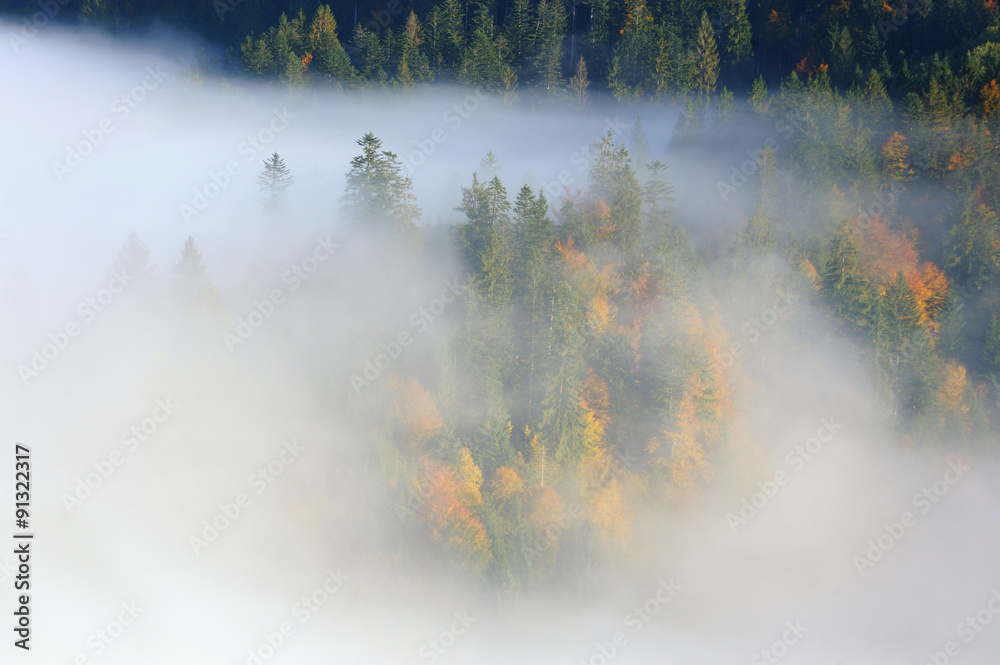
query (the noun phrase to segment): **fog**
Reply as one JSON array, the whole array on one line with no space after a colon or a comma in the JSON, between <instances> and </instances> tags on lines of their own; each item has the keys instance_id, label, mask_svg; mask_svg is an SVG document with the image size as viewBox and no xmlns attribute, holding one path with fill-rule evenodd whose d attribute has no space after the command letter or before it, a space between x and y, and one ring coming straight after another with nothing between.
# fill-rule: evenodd
<instances>
[{"instance_id":1,"label":"fog","mask_svg":"<svg viewBox=\"0 0 1000 665\"><path fill-rule=\"evenodd\" d=\"M765 663L859 665L993 663L1000 650L1000 627L988 624L1000 608L999 469L985 447L922 449L888 439L877 421L872 388L848 361L849 342L830 335L827 314L800 297L746 349L745 371L734 384L734 419L709 486L683 507L642 509L615 564L510 599L416 553L401 563L381 547L399 523L356 427L356 415L390 408L376 389L356 395L350 382L379 344L411 329L410 317L465 272L445 242L447 229L462 220L455 208L485 153L493 151L511 199L523 183L552 192L586 187L587 147L609 129L617 143L628 143L637 115L645 125L650 159L662 159L677 190L676 214L713 272L752 210L749 187L722 201L717 184L769 135L715 136L707 145L681 150L669 143L681 108L618 106L596 98L585 109L545 108L443 87L419 93L386 95L259 88L197 69L197 45L165 37L142 49L51 26L17 49L1 48L0 297L2 304L0 398L4 437L3 496L12 497L15 441L32 450L32 649L3 662L196 664L289 663ZM402 251L346 233L339 211L350 161L369 130L408 165L434 263L418 267ZM188 236L194 237L221 304L221 320L185 320L162 295ZM260 205L255 182L264 159L277 151L296 179L279 217ZM455 312L450 309L419 334L391 370L404 376L440 351ZM155 277L115 283L115 256L133 232L148 247ZM731 322L762 315L780 294L761 293L731 307L719 293L705 307ZM229 333L277 288L283 296L257 329L230 349L218 329ZM0 551L3 612L11 626L16 566L11 538ZM239 513L213 541L192 548L205 523L227 510ZM856 563L887 532L892 544L868 566ZM742 503L773 486L773 496L740 518ZM286 274L311 259L313 269L295 290ZM78 484L103 468L106 476L80 500ZM804 217L779 223L817 233L821 222ZM114 297L100 311L84 303L106 290ZM61 348L25 375L46 343ZM808 330L818 331L813 345L796 342Z\"/></svg>"}]
</instances>

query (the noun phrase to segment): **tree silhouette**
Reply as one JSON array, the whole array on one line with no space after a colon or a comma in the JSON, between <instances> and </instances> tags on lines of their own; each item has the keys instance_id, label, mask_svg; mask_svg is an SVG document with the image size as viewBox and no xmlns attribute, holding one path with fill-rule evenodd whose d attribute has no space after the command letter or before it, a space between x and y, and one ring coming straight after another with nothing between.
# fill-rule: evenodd
<instances>
[{"instance_id":1,"label":"tree silhouette","mask_svg":"<svg viewBox=\"0 0 1000 665\"><path fill-rule=\"evenodd\" d=\"M276 151L271 157L264 161L264 169L257 179L257 184L266 204L277 205L282 200L284 192L293 184L293 177Z\"/></svg>"}]
</instances>

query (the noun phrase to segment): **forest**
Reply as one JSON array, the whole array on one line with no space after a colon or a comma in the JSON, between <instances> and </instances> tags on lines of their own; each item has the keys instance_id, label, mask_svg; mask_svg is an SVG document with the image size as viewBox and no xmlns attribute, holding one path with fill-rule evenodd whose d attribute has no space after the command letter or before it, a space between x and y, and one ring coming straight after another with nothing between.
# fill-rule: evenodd
<instances>
[{"instance_id":1,"label":"forest","mask_svg":"<svg viewBox=\"0 0 1000 665\"><path fill-rule=\"evenodd\" d=\"M699 252L685 230L698 223L673 212L681 203L664 162L651 158L640 117L620 144L608 133L594 143L586 187L549 202L543 191L503 181L496 156L487 153L454 200L454 225L422 225L420 204L397 156L372 132L360 137L343 187L339 243L390 252L412 274L431 275L444 250L460 256L464 274L411 316L401 335L376 341L363 335L342 342L364 359L338 387L336 401L351 402L357 431L384 492L376 502L391 519L373 538L382 551L424 552L426 566L453 566L515 595L573 570L603 567L628 543L634 515L651 506L680 507L698 496L729 457L740 395L752 395L780 365L786 348L838 350L858 390L871 384L882 436L896 446L941 451L992 450L1000 408L1000 290L1000 225L994 208L997 189L997 117L982 111L944 117L935 96L915 101L919 112L898 113L883 88L854 98L839 94L824 69L805 80L794 76L772 95L763 85L740 106L680 115L669 150L692 158L728 123L770 129L787 117L789 131L769 141L715 186L723 202L748 186L742 229L715 253ZM192 238L172 276L174 297L215 322L215 341L232 353L239 342ZM266 161L258 181L267 214L283 219L285 199L295 194L294 177L277 152ZM447 334L416 358L403 352L440 315L448 320ZM134 237L118 263L141 275L146 271L143 247ZM810 311L826 312L820 323Z\"/></svg>"},{"instance_id":2,"label":"forest","mask_svg":"<svg viewBox=\"0 0 1000 665\"><path fill-rule=\"evenodd\" d=\"M378 537L390 551L431 544L428 561L446 561L516 594L553 576L557 559L569 566L598 566L628 541L633 517L644 505L680 505L713 479L739 396L764 379L776 350L756 341L770 336L817 348L841 338L851 341L845 360L861 381L871 381L885 436L906 446L978 446L994 432L1000 411L1000 222L997 215L1000 49L996 3L979 1L942 3L670 2L445 2L372 7L371 16L389 16L387 25L357 22L323 4L312 11L295 3L174 3L166 14L140 3L86 0L78 15L122 33L158 19L200 32L228 49L214 66L238 76L286 85L405 89L443 81L481 89L515 104L521 91L531 103L586 104L591 93L625 102L658 100L682 109L669 146L674 164L702 157L715 140L739 141L740 127L767 138L715 183L719 198L744 217L743 228L712 256L697 250L686 232L697 220L677 218L670 173L637 118L626 141L600 136L590 154L586 187L549 200L543 191L502 179L495 155L488 153L462 189L449 230L422 224L419 201L396 153L371 132L358 139L339 211L348 230L395 244L418 274L448 246L462 257L465 271L447 336L430 360L382 371L402 350L402 340L352 340L368 364L352 373L342 397L357 403L359 425L386 488L385 508L398 517ZM202 307L222 307L192 238L175 270L175 291ZM272 209L295 192L289 170L275 153L259 183ZM833 326L820 326L798 313L804 306L829 311ZM143 248L134 238L125 259L138 262Z\"/></svg>"},{"instance_id":3,"label":"forest","mask_svg":"<svg viewBox=\"0 0 1000 665\"><path fill-rule=\"evenodd\" d=\"M619 101L690 99L706 104L711 96L724 106L766 84L773 86L825 74L831 87L855 98L886 92L906 111L916 113L922 99L938 98L938 112L956 117L974 109L995 110L996 89L990 85L998 73L997 4L989 0L931 0L832 2L797 0L590 0L414 0L360 0L316 6L303 0L268 2L264 0L176 0L168 3L112 0L61 0L55 4L2 1L0 10L24 23L7 37L15 51L38 29L50 23L85 24L132 40L163 26L195 34L212 46L202 56L205 69L295 86L314 85L403 89L443 82L475 87L510 98L586 103L588 93L611 94Z\"/></svg>"}]
</instances>

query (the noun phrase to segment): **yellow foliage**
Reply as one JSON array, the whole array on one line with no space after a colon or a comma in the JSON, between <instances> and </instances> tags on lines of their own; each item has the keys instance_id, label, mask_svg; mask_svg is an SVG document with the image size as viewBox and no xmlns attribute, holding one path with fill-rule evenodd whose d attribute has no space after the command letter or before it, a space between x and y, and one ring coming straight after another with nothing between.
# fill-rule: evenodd
<instances>
[{"instance_id":1,"label":"yellow foliage","mask_svg":"<svg viewBox=\"0 0 1000 665\"><path fill-rule=\"evenodd\" d=\"M405 382L393 381L390 385L398 392L394 401L396 417L405 428L406 435L411 446L423 444L432 437L444 422L432 396L423 387L415 377L409 377Z\"/></svg>"},{"instance_id":2,"label":"yellow foliage","mask_svg":"<svg viewBox=\"0 0 1000 665\"><path fill-rule=\"evenodd\" d=\"M984 86L981 91L981 102L983 110L983 116L988 119L994 117L1000 110L1000 89L995 78L990 83Z\"/></svg>"},{"instance_id":3,"label":"yellow foliage","mask_svg":"<svg viewBox=\"0 0 1000 665\"><path fill-rule=\"evenodd\" d=\"M521 494L524 490L524 485L521 479L515 471L507 467L500 467L495 471L493 479L490 481L489 490L492 497L500 501L504 501Z\"/></svg>"},{"instance_id":4,"label":"yellow foliage","mask_svg":"<svg viewBox=\"0 0 1000 665\"><path fill-rule=\"evenodd\" d=\"M623 548L631 532L631 527L634 517L634 513L627 509L622 495L621 486L618 478L614 478L603 487L590 495L587 502L587 514L591 523L595 526L603 539Z\"/></svg>"},{"instance_id":5,"label":"yellow foliage","mask_svg":"<svg viewBox=\"0 0 1000 665\"><path fill-rule=\"evenodd\" d=\"M596 333L602 333L608 330L614 321L614 315L611 310L610 306L605 298L595 296L590 301L590 305L587 312L587 321Z\"/></svg>"},{"instance_id":6,"label":"yellow foliage","mask_svg":"<svg viewBox=\"0 0 1000 665\"><path fill-rule=\"evenodd\" d=\"M475 463L468 448L462 447L458 454L458 459L455 465L456 495L463 505L470 507L477 507L482 503L481 488L483 481L482 471Z\"/></svg>"},{"instance_id":7,"label":"yellow foliage","mask_svg":"<svg viewBox=\"0 0 1000 665\"><path fill-rule=\"evenodd\" d=\"M898 132L894 132L881 148L881 154L884 165L882 174L889 180L907 180L914 172L908 165L909 147L906 141L906 137Z\"/></svg>"},{"instance_id":8,"label":"yellow foliage","mask_svg":"<svg viewBox=\"0 0 1000 665\"><path fill-rule=\"evenodd\" d=\"M953 360L949 360L943 368L940 381L939 398L943 409L947 412L952 412L963 418L968 414L969 408L964 402L965 392L968 384L966 370L963 365Z\"/></svg>"}]
</instances>

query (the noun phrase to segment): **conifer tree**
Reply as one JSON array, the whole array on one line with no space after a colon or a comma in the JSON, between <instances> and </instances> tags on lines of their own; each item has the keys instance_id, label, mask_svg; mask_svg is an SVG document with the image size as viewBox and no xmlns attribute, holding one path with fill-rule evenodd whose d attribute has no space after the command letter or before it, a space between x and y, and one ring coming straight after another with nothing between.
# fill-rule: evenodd
<instances>
[{"instance_id":1,"label":"conifer tree","mask_svg":"<svg viewBox=\"0 0 1000 665\"><path fill-rule=\"evenodd\" d=\"M982 358L982 368L993 380L995 384L1000 384L1000 310L990 317L983 343Z\"/></svg>"},{"instance_id":2,"label":"conifer tree","mask_svg":"<svg viewBox=\"0 0 1000 665\"><path fill-rule=\"evenodd\" d=\"M286 191L293 183L293 177L276 151L264 163L264 169L258 177L257 182L260 193L266 204L273 206L280 204Z\"/></svg>"},{"instance_id":3,"label":"conifer tree","mask_svg":"<svg viewBox=\"0 0 1000 665\"><path fill-rule=\"evenodd\" d=\"M362 149L362 154L352 159L344 198L345 212L359 222L380 227L387 225L411 233L416 230L416 223L419 219L420 210L416 205L410 177L402 175L402 168L394 152L382 149L382 142L370 131L356 142Z\"/></svg>"},{"instance_id":4,"label":"conifer tree","mask_svg":"<svg viewBox=\"0 0 1000 665\"><path fill-rule=\"evenodd\" d=\"M590 85L586 63L584 57L581 55L576 65L574 75L571 77L569 85L572 97L580 106L586 106L588 98L588 89Z\"/></svg>"},{"instance_id":5,"label":"conifer tree","mask_svg":"<svg viewBox=\"0 0 1000 665\"><path fill-rule=\"evenodd\" d=\"M696 88L706 100L715 91L719 73L719 57L714 32L706 10L702 13L701 22L697 34L695 54Z\"/></svg>"},{"instance_id":6,"label":"conifer tree","mask_svg":"<svg viewBox=\"0 0 1000 665\"><path fill-rule=\"evenodd\" d=\"M213 294L214 288L208 280L207 271L193 237L189 237L181 253L181 257L174 267L171 282L171 292L175 300L181 307L189 310L205 306Z\"/></svg>"},{"instance_id":7,"label":"conifer tree","mask_svg":"<svg viewBox=\"0 0 1000 665\"><path fill-rule=\"evenodd\" d=\"M872 306L869 281L861 274L859 267L859 255L856 237L845 219L840 225L834 237L830 242L827 259L822 275L822 285L824 295L834 313L851 331L863 331L868 325Z\"/></svg>"},{"instance_id":8,"label":"conifer tree","mask_svg":"<svg viewBox=\"0 0 1000 665\"><path fill-rule=\"evenodd\" d=\"M309 52L312 56L313 67L320 77L345 81L351 81L357 75L337 36L337 24L329 5L319 5L309 28L307 41Z\"/></svg>"}]
</instances>

